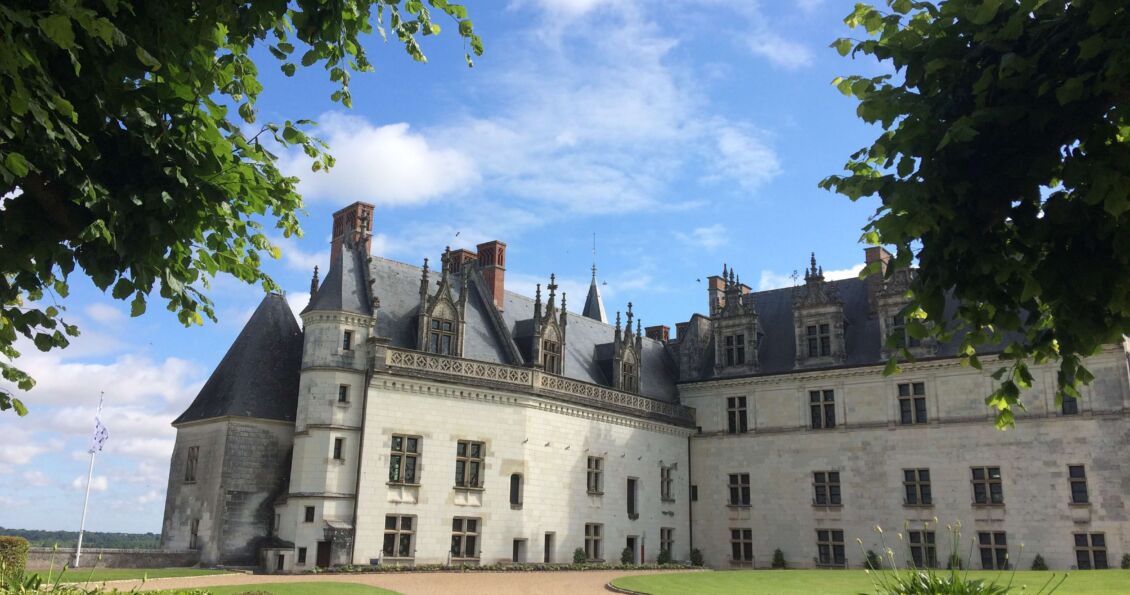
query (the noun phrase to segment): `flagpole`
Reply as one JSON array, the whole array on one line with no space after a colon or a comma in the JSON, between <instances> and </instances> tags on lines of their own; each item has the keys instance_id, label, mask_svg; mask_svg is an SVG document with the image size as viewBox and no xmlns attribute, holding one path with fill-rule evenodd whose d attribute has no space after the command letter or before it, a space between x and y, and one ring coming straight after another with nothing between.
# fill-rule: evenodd
<instances>
[{"instance_id":1,"label":"flagpole","mask_svg":"<svg viewBox=\"0 0 1130 595\"><path fill-rule=\"evenodd\" d=\"M95 455L97 448L92 444L90 451L90 459L84 499L82 515L80 523L80 530L77 543L74 561L74 568L80 568L81 551L88 506ZM96 420L99 420L103 402L104 392L101 392Z\"/></svg>"}]
</instances>

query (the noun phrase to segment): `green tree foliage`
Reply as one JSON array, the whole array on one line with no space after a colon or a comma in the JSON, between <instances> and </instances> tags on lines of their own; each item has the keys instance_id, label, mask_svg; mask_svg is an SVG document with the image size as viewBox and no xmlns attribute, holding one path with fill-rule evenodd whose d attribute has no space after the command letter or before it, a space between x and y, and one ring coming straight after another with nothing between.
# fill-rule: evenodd
<instances>
[{"instance_id":1,"label":"green tree foliage","mask_svg":"<svg viewBox=\"0 0 1130 595\"><path fill-rule=\"evenodd\" d=\"M144 549L156 549L160 547L160 535L156 533L122 533L87 531L84 534L84 547L99 548ZM15 529L0 527L0 535L15 536L25 539L34 547L52 547L57 545L61 547L73 547L77 542L78 532L72 531L56 531Z\"/></svg>"},{"instance_id":2,"label":"green tree foliage","mask_svg":"<svg viewBox=\"0 0 1130 595\"><path fill-rule=\"evenodd\" d=\"M6 586L10 577L18 577L22 575L27 563L29 544L27 539L17 536L0 535L0 587Z\"/></svg>"},{"instance_id":3,"label":"green tree foliage","mask_svg":"<svg viewBox=\"0 0 1130 595\"><path fill-rule=\"evenodd\" d=\"M573 553L573 564L583 564L587 562L588 558L584 548L576 548Z\"/></svg>"},{"instance_id":4,"label":"green tree foliage","mask_svg":"<svg viewBox=\"0 0 1130 595\"><path fill-rule=\"evenodd\" d=\"M775 569L783 569L787 568L787 564L782 549L775 549L772 557L771 567Z\"/></svg>"},{"instance_id":5,"label":"green tree foliage","mask_svg":"<svg viewBox=\"0 0 1130 595\"><path fill-rule=\"evenodd\" d=\"M143 314L154 291L186 326L216 317L206 293L210 279L222 272L271 290L276 286L260 267L262 253L279 256L265 235L262 221L269 221L286 237L299 233L297 179L283 175L267 145L300 149L312 158L315 172L334 164L323 143L306 133L313 122L257 123L255 103L262 89L252 49L266 48L288 77L302 67L322 66L335 86L331 99L349 108L351 74L374 70L361 42L375 31L385 38L390 32L415 61L425 61L420 38L441 32L431 11L453 19L465 44L467 63L483 49L463 6L443 0L373 0L333 2L267 0L254 2L151 2L120 0L63 0L48 2L17 1L0 4L0 233L0 376L27 391L35 381L12 364L19 354L13 345L21 335L43 351L66 346L79 329L63 321L60 301L67 296L69 276L78 268L115 299L130 300L133 316ZM0 389L0 409L26 413L23 403Z\"/></svg>"},{"instance_id":6,"label":"green tree foliage","mask_svg":"<svg viewBox=\"0 0 1130 595\"><path fill-rule=\"evenodd\" d=\"M995 372L1000 385L985 401L997 410L997 426L1012 426L1020 392L1033 384L1027 362L1059 361L1057 402L1065 396L1078 398L1078 386L1093 379L1080 360L1130 333L1130 82L1130 7L1122 0L950 0L939 2L887 0L887 11L860 3L844 22L867 33L864 40L839 39L832 45L842 54L873 56L889 74L838 78L833 82L841 92L858 100L857 116L884 129L874 143L851 156L846 175L828 176L820 185L855 199L877 195L883 203L864 231L866 243L893 245L898 251L887 274L919 264L911 286L908 332L913 336L962 337L959 351L967 363L979 369L978 348L1000 349L1004 366ZM959 302L956 318L948 320L944 313L947 294ZM863 274L877 273L878 263Z\"/></svg>"}]
</instances>

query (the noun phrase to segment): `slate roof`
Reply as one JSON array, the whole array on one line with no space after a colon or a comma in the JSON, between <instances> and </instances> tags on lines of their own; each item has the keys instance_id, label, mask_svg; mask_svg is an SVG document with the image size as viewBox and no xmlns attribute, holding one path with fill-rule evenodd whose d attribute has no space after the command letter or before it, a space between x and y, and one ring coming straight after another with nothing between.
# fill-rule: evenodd
<instances>
[{"instance_id":1,"label":"slate roof","mask_svg":"<svg viewBox=\"0 0 1130 595\"><path fill-rule=\"evenodd\" d=\"M272 293L265 296L232 345L192 403L172 424L176 425L187 422L226 416L240 416L293 422L295 418L303 342L302 332L284 296Z\"/></svg>"},{"instance_id":2,"label":"slate roof","mask_svg":"<svg viewBox=\"0 0 1130 595\"><path fill-rule=\"evenodd\" d=\"M366 289L367 280L365 276L365 257L361 252L346 248L339 251L338 258L330 263L330 267L322 284L302 313L317 310L343 311L367 315L371 315L371 308Z\"/></svg>"},{"instance_id":3,"label":"slate roof","mask_svg":"<svg viewBox=\"0 0 1130 595\"><path fill-rule=\"evenodd\" d=\"M463 356L469 359L509 365L525 365L514 338L531 334L526 327L533 318L533 299L507 291L500 320L495 320L490 298L476 273L469 279ZM377 335L389 338L392 346L415 349L421 268L378 257L372 257L369 274L374 281L373 290L380 301L377 325ZM564 376L577 380L608 386L612 383L597 361L597 346L613 342L613 326L570 312L567 316ZM665 401L676 401L675 367L663 344L644 337L640 393L644 396ZM439 271L429 271L429 295L434 295L440 279ZM462 283L459 275L452 274L451 281L453 299L458 300Z\"/></svg>"},{"instance_id":4,"label":"slate roof","mask_svg":"<svg viewBox=\"0 0 1130 595\"><path fill-rule=\"evenodd\" d=\"M600 293L596 277L596 269L594 264L592 278L584 306L581 314L586 317L603 323L607 323L607 317Z\"/></svg>"}]
</instances>

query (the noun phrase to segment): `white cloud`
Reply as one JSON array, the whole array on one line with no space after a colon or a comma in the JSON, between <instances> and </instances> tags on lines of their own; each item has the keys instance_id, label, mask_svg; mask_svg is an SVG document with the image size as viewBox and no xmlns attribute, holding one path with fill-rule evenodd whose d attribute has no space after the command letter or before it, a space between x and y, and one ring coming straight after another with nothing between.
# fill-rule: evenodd
<instances>
[{"instance_id":1,"label":"white cloud","mask_svg":"<svg viewBox=\"0 0 1130 595\"><path fill-rule=\"evenodd\" d=\"M91 491L105 492L108 487L108 478L103 475L97 475L92 478L90 485ZM85 489L87 476L82 475L75 477L71 484L73 489L81 491Z\"/></svg>"},{"instance_id":2,"label":"white cloud","mask_svg":"<svg viewBox=\"0 0 1130 595\"><path fill-rule=\"evenodd\" d=\"M769 60L773 65L788 70L795 70L810 65L813 61L813 54L809 48L799 43L788 40L774 33L762 31L749 36L748 47L753 53Z\"/></svg>"},{"instance_id":3,"label":"white cloud","mask_svg":"<svg viewBox=\"0 0 1130 595\"><path fill-rule=\"evenodd\" d=\"M127 317L125 313L114 307L107 304L99 303L87 305L84 309L85 314L95 322L106 325L123 322Z\"/></svg>"},{"instance_id":4,"label":"white cloud","mask_svg":"<svg viewBox=\"0 0 1130 595\"><path fill-rule=\"evenodd\" d=\"M310 292L286 292L286 298L289 306L296 319L300 321L300 313L308 304L310 300Z\"/></svg>"},{"instance_id":5,"label":"white cloud","mask_svg":"<svg viewBox=\"0 0 1130 595\"><path fill-rule=\"evenodd\" d=\"M150 490L137 498L137 502L142 505L144 505L158 501L164 497L164 493L154 490Z\"/></svg>"},{"instance_id":6,"label":"white cloud","mask_svg":"<svg viewBox=\"0 0 1130 595\"><path fill-rule=\"evenodd\" d=\"M42 472L37 470L27 471L22 474L22 478L25 484L32 487L48 487L52 482L50 478Z\"/></svg>"},{"instance_id":7,"label":"white cloud","mask_svg":"<svg viewBox=\"0 0 1130 595\"><path fill-rule=\"evenodd\" d=\"M715 249L725 244L728 240L728 232L723 224L718 223L709 226L696 228L689 233L681 232L676 232L675 236L678 240L693 246L700 247L709 250Z\"/></svg>"},{"instance_id":8,"label":"white cloud","mask_svg":"<svg viewBox=\"0 0 1130 595\"><path fill-rule=\"evenodd\" d=\"M17 466L31 463L36 457L42 454L58 451L63 448L64 442L60 437L48 434L36 433L14 424L27 423L31 418L17 422L9 421L8 426L0 434L0 474L11 472Z\"/></svg>"},{"instance_id":9,"label":"white cloud","mask_svg":"<svg viewBox=\"0 0 1130 595\"><path fill-rule=\"evenodd\" d=\"M314 267L318 266L323 276L328 269L330 254L328 247L324 250L312 252L303 250L296 238L273 237L270 242L279 247L284 264L290 269L312 273Z\"/></svg>"},{"instance_id":10,"label":"white cloud","mask_svg":"<svg viewBox=\"0 0 1130 595\"><path fill-rule=\"evenodd\" d=\"M145 356L129 354L119 356L109 363L89 363L69 360L72 352L68 349L43 353L29 350L20 360L20 366L37 380L35 387L22 398L28 405L86 403L92 416L100 390L105 392L107 402L118 404L140 403L155 399L165 403L184 403L196 393L202 384L202 371L196 363L176 357L168 357L157 362Z\"/></svg>"},{"instance_id":11,"label":"white cloud","mask_svg":"<svg viewBox=\"0 0 1130 595\"><path fill-rule=\"evenodd\" d=\"M799 270L789 274L783 274L768 270L761 270L758 289L763 291L803 284L804 272ZM861 263L845 269L830 270L824 271L825 279L829 281L834 280L857 278L865 265ZM792 274L797 275L795 283Z\"/></svg>"},{"instance_id":12,"label":"white cloud","mask_svg":"<svg viewBox=\"0 0 1130 595\"><path fill-rule=\"evenodd\" d=\"M336 158L336 165L327 173L310 171L311 159L301 152L293 152L280 160L280 167L289 174L301 177L299 190L307 200L365 200L381 205L419 204L445 195L457 194L480 180L475 164L468 155L447 147L438 147L434 141L411 131L406 123L375 126L361 117L331 112L320 116L317 134L330 144L330 153Z\"/></svg>"},{"instance_id":13,"label":"white cloud","mask_svg":"<svg viewBox=\"0 0 1130 595\"><path fill-rule=\"evenodd\" d=\"M716 144L718 159L713 163L714 173L713 179L725 178L735 180L744 190L752 191L778 175L781 171L780 163L775 153L764 140L754 133L743 131L733 127L722 127L717 130Z\"/></svg>"}]
</instances>

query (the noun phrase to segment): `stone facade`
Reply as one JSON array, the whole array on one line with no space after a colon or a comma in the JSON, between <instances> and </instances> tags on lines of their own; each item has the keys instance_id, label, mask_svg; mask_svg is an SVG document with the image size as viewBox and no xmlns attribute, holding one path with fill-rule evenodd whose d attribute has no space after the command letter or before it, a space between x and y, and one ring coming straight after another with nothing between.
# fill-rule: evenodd
<instances>
[{"instance_id":1,"label":"stone facade","mask_svg":"<svg viewBox=\"0 0 1130 595\"><path fill-rule=\"evenodd\" d=\"M1040 554L1056 569L1080 565L1074 536L1102 534L1110 564L1130 548L1129 510L1130 379L1126 346L1110 347L1087 361L1096 379L1075 410L1054 404L1055 370L1040 367L1014 430L997 431L982 397L993 390L994 356L984 355L985 372L958 365L956 345L912 342L901 317L907 276L880 281L826 281L813 255L802 287L753 293L730 268L708 279L707 311L677 325L674 340L664 326L649 327L646 336L628 303L626 326L605 323L595 273L583 316L569 312L551 274L546 303L505 291L505 243L490 241L470 250L445 251L435 271L367 256L373 208L360 202L335 214L331 267L303 312L300 332L283 301L269 296L186 414L177 420L162 544L168 550L198 549L201 562L257 564L274 573L337 565L487 564L513 562L569 563L578 547L593 559L616 561L627 546L637 561L654 561L663 546L683 561L698 547L711 567L768 566L777 548L793 567L862 566L864 550L882 550L874 525L887 527L886 544L907 560L909 540L929 537L943 566L951 545L944 525L961 522L964 546L984 533L992 545L987 566ZM920 358L893 377L882 376L886 360L903 348ZM880 249L870 249L869 262L890 257Z\"/></svg>"}]
</instances>

